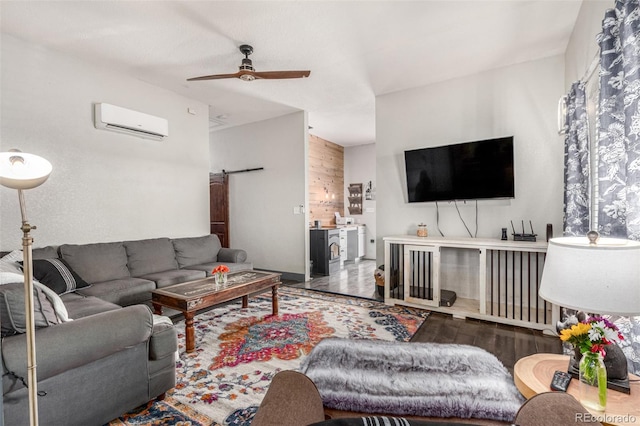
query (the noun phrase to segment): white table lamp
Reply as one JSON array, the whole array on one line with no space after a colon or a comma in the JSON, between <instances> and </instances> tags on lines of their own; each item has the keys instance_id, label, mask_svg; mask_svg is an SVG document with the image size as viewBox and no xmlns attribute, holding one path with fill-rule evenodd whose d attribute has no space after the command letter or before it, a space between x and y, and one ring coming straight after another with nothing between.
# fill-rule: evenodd
<instances>
[{"instance_id":1,"label":"white table lamp","mask_svg":"<svg viewBox=\"0 0 640 426\"><path fill-rule=\"evenodd\" d=\"M554 304L590 314L607 314L625 316L631 316L640 313L640 242L623 239L607 238L599 239L597 232L591 231L587 237L572 237L554 238L549 241L539 292L540 297ZM607 351L605 362L607 369L607 387L626 393L630 392L627 370L627 361L622 350L614 343ZM575 350L569 366L569 372L575 377L577 373L579 357Z\"/></svg>"},{"instance_id":2,"label":"white table lamp","mask_svg":"<svg viewBox=\"0 0 640 426\"><path fill-rule=\"evenodd\" d=\"M630 316L640 314L640 242L622 239L602 238L593 243L586 237L562 237L549 240L539 294L542 298L557 305L590 313Z\"/></svg>"}]
</instances>

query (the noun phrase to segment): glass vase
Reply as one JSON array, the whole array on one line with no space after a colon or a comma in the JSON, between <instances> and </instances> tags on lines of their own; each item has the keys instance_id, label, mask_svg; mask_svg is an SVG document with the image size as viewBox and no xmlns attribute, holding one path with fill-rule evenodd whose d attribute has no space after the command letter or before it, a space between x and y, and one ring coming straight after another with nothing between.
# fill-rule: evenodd
<instances>
[{"instance_id":1,"label":"glass vase","mask_svg":"<svg viewBox=\"0 0 640 426\"><path fill-rule=\"evenodd\" d=\"M215 282L215 283L217 286L226 284L227 280L227 273L223 272L218 272L214 274Z\"/></svg>"},{"instance_id":2,"label":"glass vase","mask_svg":"<svg viewBox=\"0 0 640 426\"><path fill-rule=\"evenodd\" d=\"M604 411L606 406L607 398L607 374L602 355L600 353L584 352L579 364L580 396L580 401L586 408L598 411Z\"/></svg>"}]
</instances>

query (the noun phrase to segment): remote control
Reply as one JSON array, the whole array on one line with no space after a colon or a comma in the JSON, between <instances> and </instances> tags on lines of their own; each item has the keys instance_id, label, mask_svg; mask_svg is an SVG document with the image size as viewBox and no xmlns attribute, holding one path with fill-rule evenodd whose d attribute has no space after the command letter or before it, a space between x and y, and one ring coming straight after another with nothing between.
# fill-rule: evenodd
<instances>
[{"instance_id":1,"label":"remote control","mask_svg":"<svg viewBox=\"0 0 640 426\"><path fill-rule=\"evenodd\" d=\"M550 387L552 390L557 391L566 392L572 377L569 373L561 371L555 371Z\"/></svg>"}]
</instances>

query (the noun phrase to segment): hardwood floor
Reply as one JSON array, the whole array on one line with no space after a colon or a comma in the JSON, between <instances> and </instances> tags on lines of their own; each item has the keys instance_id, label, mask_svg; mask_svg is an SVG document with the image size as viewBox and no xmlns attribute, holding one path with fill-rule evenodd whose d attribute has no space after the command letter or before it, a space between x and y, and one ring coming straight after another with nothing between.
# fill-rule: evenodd
<instances>
[{"instance_id":1,"label":"hardwood floor","mask_svg":"<svg viewBox=\"0 0 640 426\"><path fill-rule=\"evenodd\" d=\"M556 337L543 335L540 331L524 328L471 319L458 319L446 314L432 312L410 341L419 342L450 343L471 345L480 347L495 355L513 375L514 363L519 359L535 353L562 353L562 347L560 339Z\"/></svg>"},{"instance_id":2,"label":"hardwood floor","mask_svg":"<svg viewBox=\"0 0 640 426\"><path fill-rule=\"evenodd\" d=\"M536 353L562 353L562 347L560 339L556 337L543 335L540 331L470 319L457 319L447 314L432 312L413 337L411 341L418 342L450 343L474 345L482 348L495 355L513 375L513 366L518 359ZM339 273L332 276L318 277L303 283L284 283L290 286L326 292L343 294L370 299L377 298L375 282L373 275L377 264L372 260L364 260L356 263L347 263Z\"/></svg>"}]
</instances>

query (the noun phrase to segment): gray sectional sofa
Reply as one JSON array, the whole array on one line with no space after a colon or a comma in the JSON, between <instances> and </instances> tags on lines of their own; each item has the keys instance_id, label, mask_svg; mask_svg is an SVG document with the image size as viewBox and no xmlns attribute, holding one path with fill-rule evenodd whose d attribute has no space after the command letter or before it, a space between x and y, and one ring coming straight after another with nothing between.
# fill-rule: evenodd
<instances>
[{"instance_id":1,"label":"gray sectional sofa","mask_svg":"<svg viewBox=\"0 0 640 426\"><path fill-rule=\"evenodd\" d=\"M36 350L37 360L39 420L41 425L101 425L150 400L161 396L175 385L175 357L177 342L175 330L170 320L152 314L148 306L153 289L207 276L216 265L225 264L233 271L251 269L253 265L246 261L246 251L221 248L217 235L209 235L201 237L173 239L166 238L78 245L65 244L60 246L34 249L34 274L38 280L34 294L36 301ZM13 265L0 259L2 282L0 286L0 311L2 322L3 407L5 424L17 425L28 424L28 395L22 379L26 379L26 339L20 324L20 305L24 300L15 301L15 296L20 294L19 288L18 275L8 272ZM57 287L48 283L44 289L41 283L50 279L37 269L48 264L68 270L61 275L74 276L73 283ZM52 288L58 295L58 305L46 309Z\"/></svg>"},{"instance_id":2,"label":"gray sectional sofa","mask_svg":"<svg viewBox=\"0 0 640 426\"><path fill-rule=\"evenodd\" d=\"M211 271L216 265L225 264L230 268L231 272L252 269L252 264L246 261L247 255L245 251L238 249L222 248L217 235L207 235L200 237L171 239L161 238L119 242L77 245L63 244L58 249L60 257L81 277L91 286L76 291L82 295L94 296L122 306L146 302L150 300L152 290L174 284L206 277L211 275Z\"/></svg>"}]
</instances>

